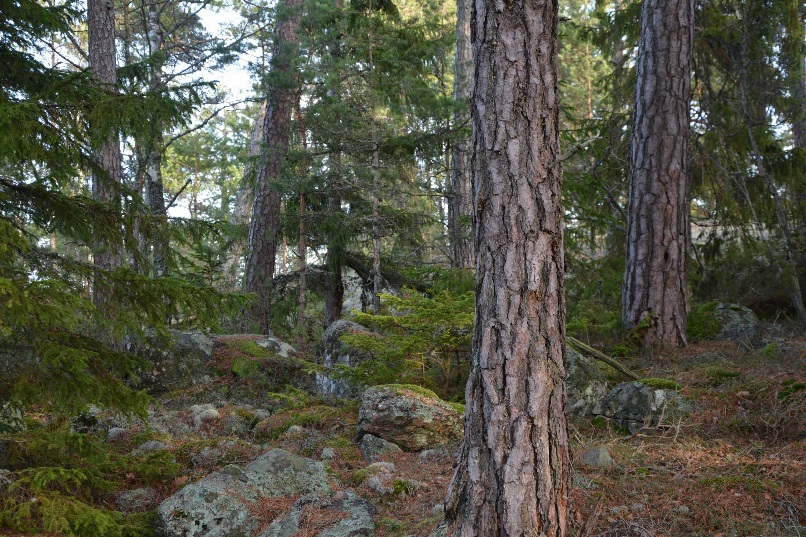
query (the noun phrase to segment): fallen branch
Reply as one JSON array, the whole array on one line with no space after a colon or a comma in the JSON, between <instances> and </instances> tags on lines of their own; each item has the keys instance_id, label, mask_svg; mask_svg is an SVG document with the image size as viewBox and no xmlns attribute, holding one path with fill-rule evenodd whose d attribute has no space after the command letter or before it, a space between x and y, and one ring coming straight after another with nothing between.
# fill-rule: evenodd
<instances>
[{"instance_id":1,"label":"fallen branch","mask_svg":"<svg viewBox=\"0 0 806 537\"><path fill-rule=\"evenodd\" d=\"M640 377L613 358L568 335L566 338L568 344L581 353L586 354L607 364L634 380L640 380Z\"/></svg>"}]
</instances>

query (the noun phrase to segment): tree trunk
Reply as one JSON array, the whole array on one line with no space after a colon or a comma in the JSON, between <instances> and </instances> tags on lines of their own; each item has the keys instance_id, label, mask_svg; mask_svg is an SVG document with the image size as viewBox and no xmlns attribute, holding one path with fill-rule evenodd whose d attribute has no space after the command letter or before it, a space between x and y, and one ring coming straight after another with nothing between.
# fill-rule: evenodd
<instances>
[{"instance_id":1,"label":"tree trunk","mask_svg":"<svg viewBox=\"0 0 806 537\"><path fill-rule=\"evenodd\" d=\"M250 138L250 145L248 151L242 179L237 188L235 206L229 222L235 225L240 226L246 226L249 222L254 197L255 167L254 161L261 155L261 141L266 108L265 100L259 107ZM230 289L234 290L237 286L241 263L245 247L244 241L240 239L233 244L225 270L227 281Z\"/></svg>"},{"instance_id":2,"label":"tree trunk","mask_svg":"<svg viewBox=\"0 0 806 537\"><path fill-rule=\"evenodd\" d=\"M472 18L475 78L471 109L473 133L474 221L476 260L476 303L471 370L466 391L465 434L458 467L446 501L447 521L457 521L464 536L567 536L567 514L571 472L568 433L564 411L566 370L564 344L565 330L563 220L561 201L561 166L558 140L557 41L557 1L512 0L506 3L489 1L477 3Z\"/></svg>"},{"instance_id":3,"label":"tree trunk","mask_svg":"<svg viewBox=\"0 0 806 537\"><path fill-rule=\"evenodd\" d=\"M244 289L257 295L251 314L252 319L263 333L269 333L272 283L275 266L281 197L275 184L278 179L288 150L291 130L291 115L294 107L296 92L295 88L297 73L293 66L299 43L298 31L301 18L301 0L286 0L277 3L281 18L277 21L267 96L267 106L263 126L264 153L257 168L254 202L249 233L249 258L247 262Z\"/></svg>"},{"instance_id":4,"label":"tree trunk","mask_svg":"<svg viewBox=\"0 0 806 537\"><path fill-rule=\"evenodd\" d=\"M147 143L147 191L146 200L152 216L154 220L152 242L152 264L154 276L160 278L167 274L168 242L166 224L167 217L164 196L164 187L161 167L164 148L162 122L159 117L150 117L150 130L151 136ZM148 4L147 23L149 50L151 56L162 54L164 50L164 39L160 18L161 12L159 2L152 1ZM164 58L156 57L151 68L149 90L155 92L163 89L162 68Z\"/></svg>"},{"instance_id":5,"label":"tree trunk","mask_svg":"<svg viewBox=\"0 0 806 537\"><path fill-rule=\"evenodd\" d=\"M339 240L331 240L326 255L326 261L327 273L325 285L325 314L324 327L328 326L340 318L343 304L344 294L344 286L342 278L343 250ZM341 211L341 200L339 196L332 194L328 199L328 211L330 215L334 215ZM336 154L337 167L340 171L340 154Z\"/></svg>"},{"instance_id":6,"label":"tree trunk","mask_svg":"<svg viewBox=\"0 0 806 537\"><path fill-rule=\"evenodd\" d=\"M453 267L466 268L474 266L470 223L473 210L470 158L470 141L466 139L457 139L451 149L451 158L452 162L448 200L448 229L452 250L451 263ZM454 128L465 125L469 119L469 111L465 108L470 96L472 71L472 57L470 27L471 0L457 0L457 31L454 86L454 102L459 107L454 115L453 122Z\"/></svg>"},{"instance_id":7,"label":"tree trunk","mask_svg":"<svg viewBox=\"0 0 806 537\"><path fill-rule=\"evenodd\" d=\"M88 55L90 68L94 78L111 92L115 90L116 82L116 55L114 2L110 0L88 0ZM94 198L115 208L119 208L118 186L121 178L121 155L117 133L110 133L103 145L95 151L99 169L93 174L92 193ZM95 265L104 270L109 270L120 266L122 261L122 244L113 239L101 244L95 244L93 248L93 258ZM102 310L109 299L107 286L97 277L93 289L94 302ZM118 233L110 233L114 237Z\"/></svg>"},{"instance_id":8,"label":"tree trunk","mask_svg":"<svg viewBox=\"0 0 806 537\"><path fill-rule=\"evenodd\" d=\"M659 346L684 346L686 342L686 267L689 227L689 168L688 159L690 84L694 22L692 0L644 0L638 58L630 168L626 268L622 292L623 324L626 329L643 327L642 344L646 347Z\"/></svg>"}]
</instances>

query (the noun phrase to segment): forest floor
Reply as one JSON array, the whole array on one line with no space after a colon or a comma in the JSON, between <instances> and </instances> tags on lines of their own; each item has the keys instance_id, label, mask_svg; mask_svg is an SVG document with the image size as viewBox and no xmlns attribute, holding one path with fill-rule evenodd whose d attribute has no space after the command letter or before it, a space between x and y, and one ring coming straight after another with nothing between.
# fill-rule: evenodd
<instances>
[{"instance_id":1,"label":"forest floor","mask_svg":"<svg viewBox=\"0 0 806 537\"><path fill-rule=\"evenodd\" d=\"M678 536L806 536L806 390L795 391L806 379L806 339L800 337L760 351L741 350L732 342L705 342L653 357L651 368L641 367L646 359L636 355L624 362L647 378L666 378L682 384L681 393L697 401L699 409L685 421L629 435L595 419L579 419L569 424L574 455L592 447L606 446L617 464L611 469L590 468L575 462L572 507L573 534L597 536L673 537ZM395 474L419 484L410 494L380 495L354 476L366 465L351 438L358 415L347 406L342 414L320 424L328 436L312 443L309 438L280 438L281 447L308 455L319 453L323 445L338 445L336 461L330 463L345 484L349 484L378 507L376 536L428 535L442 518L433 508L443 500L453 473L454 451L441 451L424 459L417 454L385 454L379 459L395 463Z\"/></svg>"},{"instance_id":2,"label":"forest floor","mask_svg":"<svg viewBox=\"0 0 806 537\"><path fill-rule=\"evenodd\" d=\"M637 356L623 358L624 363L645 377L664 378L679 382L683 394L697 402L697 411L684 420L631 434L616 429L601 419L577 419L569 424L575 462L571 509L572 536L806 536L806 388L806 338L789 338L757 350L742 349L730 341L708 341L651 357ZM278 447L319 461L326 447L336 454L327 460L341 488L350 488L374 504L377 537L427 536L441 520L440 507L452 476L456 446L430 452L385 454L378 460L394 463L392 491L379 492L368 480L367 466L354 439L359 408L356 402L325 403L300 394L299 402L271 415L247 433L234 434L224 418L202 426L198 431L172 436L135 425L112 442L104 440L103 445L123 455L150 439L164 441L175 464L165 478L150 481L158 501L226 464L246 462L269 448ZM216 395L219 414L244 412L221 401L220 393L234 393L242 380L226 374L205 390L160 399L157 406L186 409L190 400L197 403ZM585 449L606 446L617 464L607 469L585 467L576 460ZM119 489L130 489L143 485L143 478L127 472ZM99 506L115 510L114 491L94 498ZM275 517L277 506L268 505L256 510L255 516ZM232 368L225 346L217 358L221 367Z\"/></svg>"}]
</instances>

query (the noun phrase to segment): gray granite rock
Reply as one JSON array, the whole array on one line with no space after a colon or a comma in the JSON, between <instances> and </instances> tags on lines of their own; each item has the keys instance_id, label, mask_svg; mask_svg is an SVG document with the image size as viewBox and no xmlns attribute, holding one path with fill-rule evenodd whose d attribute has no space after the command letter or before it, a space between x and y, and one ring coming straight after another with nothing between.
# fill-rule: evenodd
<instances>
[{"instance_id":1,"label":"gray granite rock","mask_svg":"<svg viewBox=\"0 0 806 537\"><path fill-rule=\"evenodd\" d=\"M290 512L283 518L273 523L264 531L260 533L258 537L291 537L300 533L305 524L304 520L307 514L313 512L317 513L320 519L330 520L330 523L316 533L316 537L373 537L375 528L372 515L376 513L374 506L364 499L350 491L338 491L322 496L306 496L295 502Z\"/></svg>"},{"instance_id":2,"label":"gray granite rock","mask_svg":"<svg viewBox=\"0 0 806 537\"><path fill-rule=\"evenodd\" d=\"M361 439L359 447L365 460L370 463L374 462L378 457L384 453L393 452L402 452L399 446L395 444L382 439L371 434L365 434Z\"/></svg>"},{"instance_id":3,"label":"gray granite rock","mask_svg":"<svg viewBox=\"0 0 806 537\"><path fill-rule=\"evenodd\" d=\"M141 455L159 452L160 451L164 451L169 449L169 446L164 443L160 441L155 440L151 440L143 443L131 452L132 455Z\"/></svg>"},{"instance_id":4,"label":"gray granite rock","mask_svg":"<svg viewBox=\"0 0 806 537\"><path fill-rule=\"evenodd\" d=\"M315 384L317 393L325 396L343 398L357 396L360 392L362 386L357 386L342 378L337 378L334 374L337 366L354 366L370 358L367 354L361 352L351 347L341 340L341 336L350 333L369 333L368 329L363 326L348 320L341 319L334 322L324 331L319 347L319 355L318 359L322 366L322 371L316 374Z\"/></svg>"},{"instance_id":5,"label":"gray granite rock","mask_svg":"<svg viewBox=\"0 0 806 537\"><path fill-rule=\"evenodd\" d=\"M603 446L592 448L585 451L580 455L580 462L588 466L596 468L611 468L615 466L615 463L610 454L607 448Z\"/></svg>"},{"instance_id":6,"label":"gray granite rock","mask_svg":"<svg viewBox=\"0 0 806 537\"><path fill-rule=\"evenodd\" d=\"M141 488L120 492L116 494L116 498L119 510L124 513L128 513L145 512L153 509L156 503L157 493L155 489L148 487Z\"/></svg>"},{"instance_id":7,"label":"gray granite rock","mask_svg":"<svg viewBox=\"0 0 806 537\"><path fill-rule=\"evenodd\" d=\"M279 449L275 449L264 454L244 466L230 465L201 479L197 482L186 486L160 504L158 511L161 528L166 537L194 537L198 536L219 537L250 537L259 529L257 520L253 517L249 508L261 498L297 495L326 495L331 491L325 466L321 463L302 458Z\"/></svg>"},{"instance_id":8,"label":"gray granite rock","mask_svg":"<svg viewBox=\"0 0 806 537\"><path fill-rule=\"evenodd\" d=\"M749 348L759 346L768 335L766 330L752 310L738 304L726 303L718 303L713 312L721 327L719 332L713 339L725 339L733 341L741 346Z\"/></svg>"},{"instance_id":9,"label":"gray granite rock","mask_svg":"<svg viewBox=\"0 0 806 537\"><path fill-rule=\"evenodd\" d=\"M605 396L607 392L607 381L605 376L593 360L583 355L569 346L567 350L568 374L566 386L567 395L566 412L571 417L586 417L592 414L594 408Z\"/></svg>"},{"instance_id":10,"label":"gray granite rock","mask_svg":"<svg viewBox=\"0 0 806 537\"><path fill-rule=\"evenodd\" d=\"M184 389L195 385L209 382L214 379L207 366L213 354L214 342L211 338L200 332L193 332L171 331L173 342L158 341L154 339L148 347L136 351L146 359L149 365L147 369L140 372L141 383L139 387L143 388L155 395L161 394L171 391Z\"/></svg>"},{"instance_id":11,"label":"gray granite rock","mask_svg":"<svg viewBox=\"0 0 806 537\"><path fill-rule=\"evenodd\" d=\"M674 425L693 410L694 404L675 390L654 388L638 382L625 382L618 385L608 392L604 400L597 404L593 411L594 415L602 416L612 420L620 426L634 433L646 427L656 427L660 425Z\"/></svg>"},{"instance_id":12,"label":"gray granite rock","mask_svg":"<svg viewBox=\"0 0 806 537\"><path fill-rule=\"evenodd\" d=\"M362 395L362 403L359 411L358 434L359 439L368 433L395 444L407 451L417 451L442 445L461 439L463 428L462 416L458 408L444 401L428 390L416 386L398 385L385 385L368 388Z\"/></svg>"}]
</instances>

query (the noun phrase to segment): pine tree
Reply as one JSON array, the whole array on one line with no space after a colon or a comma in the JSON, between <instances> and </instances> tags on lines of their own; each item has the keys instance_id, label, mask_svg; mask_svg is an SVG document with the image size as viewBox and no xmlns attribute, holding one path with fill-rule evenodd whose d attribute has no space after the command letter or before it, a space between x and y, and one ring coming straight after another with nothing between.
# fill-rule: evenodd
<instances>
[{"instance_id":1,"label":"pine tree","mask_svg":"<svg viewBox=\"0 0 806 537\"><path fill-rule=\"evenodd\" d=\"M476 307L470 376L466 392L465 434L457 469L445 504L448 520L458 522L462 536L567 536L567 513L570 490L569 440L564 411L565 398L563 210L561 204L561 168L559 149L559 104L557 100L558 7L556 2L534 3L525 1L508 3L484 2L473 11L474 87L472 104L476 261Z\"/></svg>"},{"instance_id":2,"label":"pine tree","mask_svg":"<svg viewBox=\"0 0 806 537\"><path fill-rule=\"evenodd\" d=\"M278 19L275 35L262 136L263 154L257 165L254 200L249 235L249 253L244 282L244 291L256 293L256 298L250 315L263 333L270 332L272 280L275 270L275 258L278 251L278 231L280 219L280 204L281 196L277 185L289 146L291 133L291 117L295 102L297 84L294 65L299 43L299 26L302 15L300 0L287 0L278 4Z\"/></svg>"},{"instance_id":3,"label":"pine tree","mask_svg":"<svg viewBox=\"0 0 806 537\"><path fill-rule=\"evenodd\" d=\"M151 279L129 270L124 262L118 267L100 265L97 255L93 262L86 253L99 244L120 245L115 257L122 260L140 255L131 232L135 219L148 216L134 194L122 185L115 185L115 198L104 202L86 194L84 180L91 172L106 180L93 148L102 147L117 133L134 137L143 131L144 108L154 107L187 115L196 101L176 94L168 96L125 91L99 83L91 73L43 65L39 58L54 34L68 34L81 14L66 7L44 6L32 0L0 4L0 223L0 299L5 312L0 327L0 401L22 409L33 405L52 412L57 419L75 415L90 405L143 414L148 398L122 381L133 378L144 363L131 354L109 346L110 340L142 345L148 332L168 337L167 317L180 318L193 311L199 327L216 326L223 311L241 301L174 278ZM70 252L55 251L40 238L51 234L73 245ZM93 298L91 282L103 282L103 310Z\"/></svg>"},{"instance_id":4,"label":"pine tree","mask_svg":"<svg viewBox=\"0 0 806 537\"><path fill-rule=\"evenodd\" d=\"M644 327L642 345L682 346L686 345L686 267L689 237L689 121L691 65L694 29L693 4L690 0L646 0L643 7L638 59L630 171L626 269L622 293L623 307L623 324L626 329Z\"/></svg>"}]
</instances>

